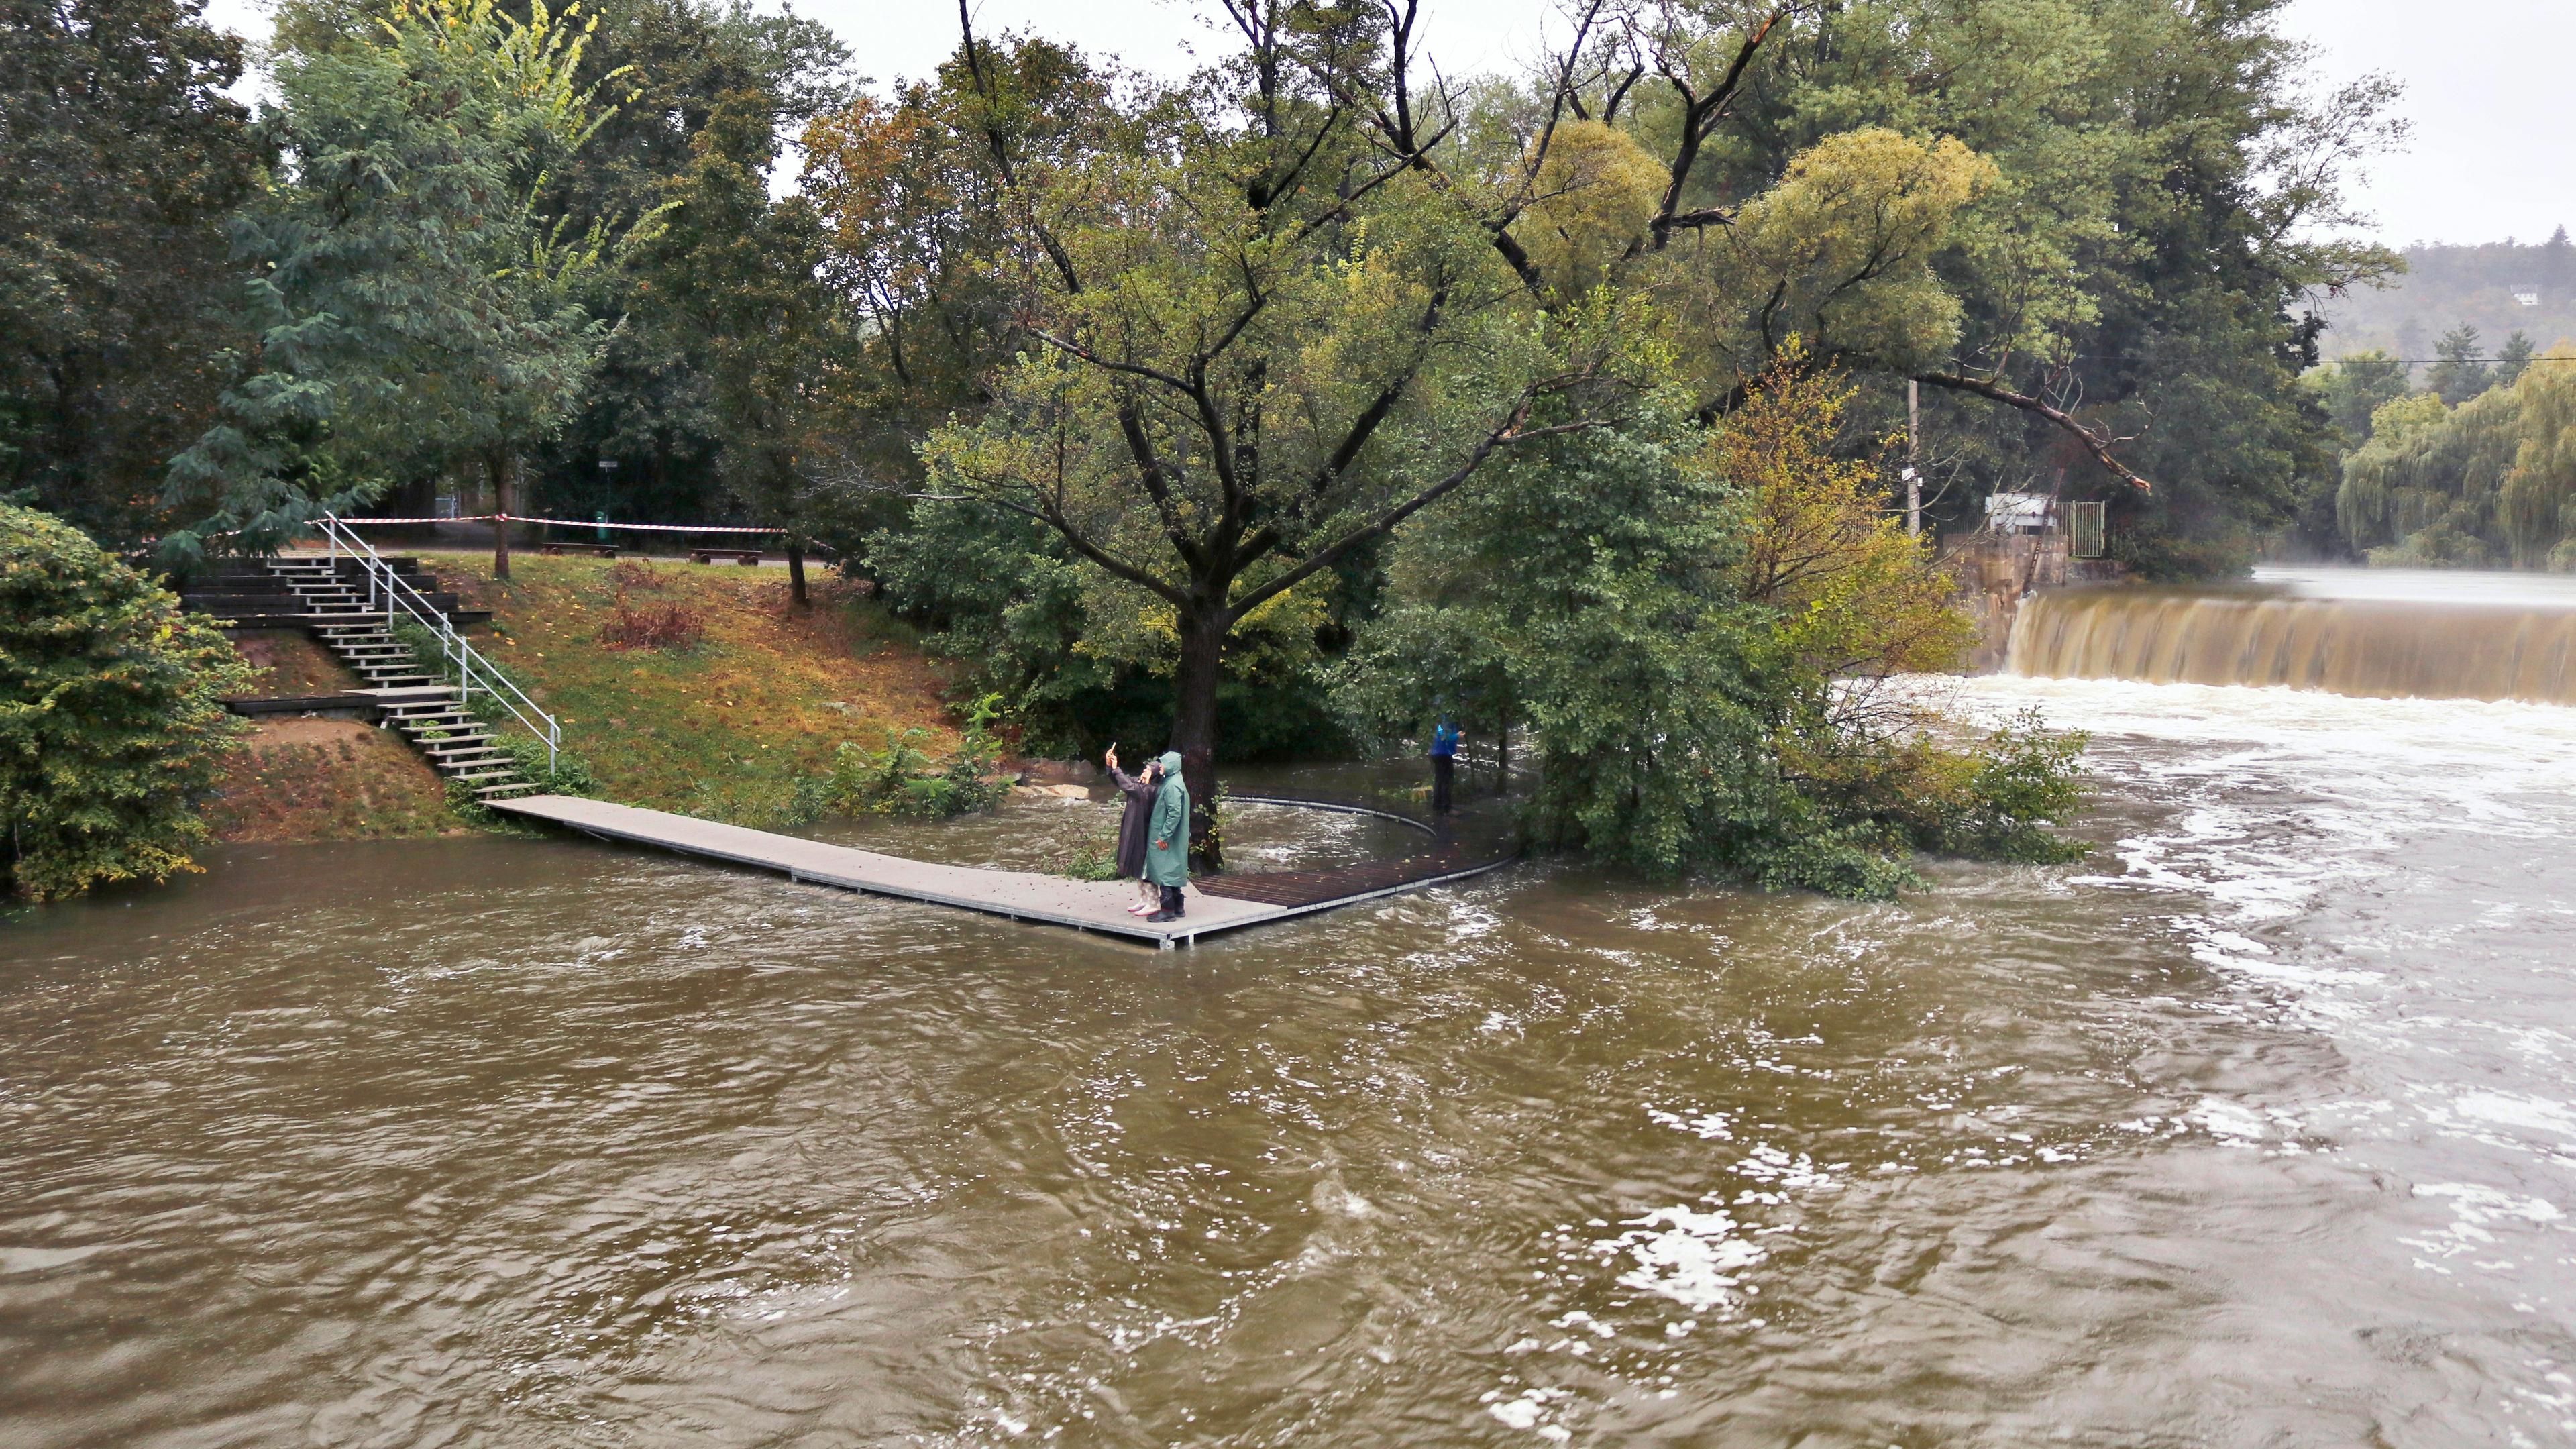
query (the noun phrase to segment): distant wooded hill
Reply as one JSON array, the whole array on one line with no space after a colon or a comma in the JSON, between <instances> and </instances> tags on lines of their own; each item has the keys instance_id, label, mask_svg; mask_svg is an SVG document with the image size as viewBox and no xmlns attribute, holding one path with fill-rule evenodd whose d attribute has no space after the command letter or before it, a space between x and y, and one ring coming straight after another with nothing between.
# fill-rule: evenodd
<instances>
[{"instance_id":1,"label":"distant wooded hill","mask_svg":"<svg viewBox=\"0 0 2576 1449\"><path fill-rule=\"evenodd\" d=\"M2542 244L2418 245L2404 250L2409 270L2385 290L2357 289L2346 297L2330 299L2323 310L2330 326L2321 343L2325 356L2336 357L2375 347L2402 358L2431 359L2443 334L2464 321L2477 328L2489 357L2518 329L2543 351L2558 341L2576 342L2576 249L2563 225Z\"/></svg>"}]
</instances>

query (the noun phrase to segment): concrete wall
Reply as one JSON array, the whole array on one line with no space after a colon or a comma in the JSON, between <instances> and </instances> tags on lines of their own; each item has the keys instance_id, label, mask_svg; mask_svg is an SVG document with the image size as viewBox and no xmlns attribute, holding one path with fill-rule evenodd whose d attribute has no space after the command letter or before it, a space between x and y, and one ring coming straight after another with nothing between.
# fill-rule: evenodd
<instances>
[{"instance_id":1,"label":"concrete wall","mask_svg":"<svg viewBox=\"0 0 2576 1449\"><path fill-rule=\"evenodd\" d=\"M1964 665L1969 673L1992 673L2004 668L2012 629L2024 597L2034 591L2076 584L2110 582L2122 576L2120 565L2106 560L2070 559L2068 537L2062 530L2035 533L1971 534L1942 540L1940 562L1959 584L1958 605L1977 625L1978 639Z\"/></svg>"}]
</instances>

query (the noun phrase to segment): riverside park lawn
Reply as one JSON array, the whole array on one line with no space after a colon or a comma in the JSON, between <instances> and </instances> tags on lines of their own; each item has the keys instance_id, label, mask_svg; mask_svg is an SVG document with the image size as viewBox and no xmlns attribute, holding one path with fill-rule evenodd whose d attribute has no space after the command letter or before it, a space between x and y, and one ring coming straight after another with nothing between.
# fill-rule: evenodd
<instances>
[{"instance_id":1,"label":"riverside park lawn","mask_svg":"<svg viewBox=\"0 0 2576 1449\"><path fill-rule=\"evenodd\" d=\"M489 554L429 553L421 563L495 618L467 635L562 721L566 750L588 763L605 798L754 826L774 825L789 808L796 778L828 772L836 748L845 742L881 748L889 729L924 728L934 755L954 748L956 735L938 670L913 647L909 631L850 581L812 570L810 609L792 609L786 570L661 560L513 555L511 581L493 580ZM622 612L627 620L697 628L695 641L663 648L614 644Z\"/></svg>"}]
</instances>

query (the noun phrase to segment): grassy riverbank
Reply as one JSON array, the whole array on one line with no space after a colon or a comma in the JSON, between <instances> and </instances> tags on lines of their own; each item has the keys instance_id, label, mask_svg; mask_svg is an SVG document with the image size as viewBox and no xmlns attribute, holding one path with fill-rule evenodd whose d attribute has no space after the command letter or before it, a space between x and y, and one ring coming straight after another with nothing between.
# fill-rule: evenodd
<instances>
[{"instance_id":1,"label":"grassy riverbank","mask_svg":"<svg viewBox=\"0 0 2576 1449\"><path fill-rule=\"evenodd\" d=\"M234 637L236 645L246 661L261 672L261 677L245 694L263 697L326 695L364 687L364 681L330 654L317 640L297 629L246 630Z\"/></svg>"},{"instance_id":2,"label":"grassy riverbank","mask_svg":"<svg viewBox=\"0 0 2576 1449\"><path fill-rule=\"evenodd\" d=\"M263 718L249 724L240 748L228 757L204 814L217 839L230 843L283 843L434 836L468 828L449 808L443 781L401 737L355 720L285 716ZM364 683L311 637L295 630L255 630L236 636L236 647L261 674L245 694L261 697L326 695L360 687Z\"/></svg>"},{"instance_id":3,"label":"grassy riverbank","mask_svg":"<svg viewBox=\"0 0 2576 1449\"><path fill-rule=\"evenodd\" d=\"M903 627L855 585L816 572L810 609L793 609L785 571L645 560L518 556L507 584L492 579L488 555L425 555L424 563L495 617L471 636L563 721L568 748L587 763L606 798L754 825L772 824L789 811L797 779L825 773L842 742L881 746L889 729L925 728L935 753L954 747L956 731L941 695L943 681Z\"/></svg>"},{"instance_id":4,"label":"grassy riverbank","mask_svg":"<svg viewBox=\"0 0 2576 1449\"><path fill-rule=\"evenodd\" d=\"M225 763L221 777L204 813L217 838L228 843L274 843L427 837L469 828L450 810L443 781L399 735L356 720L289 717L257 721Z\"/></svg>"}]
</instances>

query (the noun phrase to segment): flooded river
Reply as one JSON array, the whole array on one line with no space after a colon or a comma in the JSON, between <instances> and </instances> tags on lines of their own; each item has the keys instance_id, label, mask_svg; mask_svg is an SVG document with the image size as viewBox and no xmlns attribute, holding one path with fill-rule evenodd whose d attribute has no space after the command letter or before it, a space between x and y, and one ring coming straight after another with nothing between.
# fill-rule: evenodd
<instances>
[{"instance_id":1,"label":"flooded river","mask_svg":"<svg viewBox=\"0 0 2576 1449\"><path fill-rule=\"evenodd\" d=\"M43 912L0 931L0 1445L2020 1445L2492 1445L2576 1441L2576 709L2169 684L2004 678L1973 682L1969 701L2094 730L2096 858L2074 869L1938 866L1936 888L1893 907L1636 885L1550 862L1169 954L585 843L496 840L226 851L187 884ZM1360 826L1321 816L1247 832L1283 860L1331 858ZM973 853L972 839L912 825L870 841Z\"/></svg>"}]
</instances>

